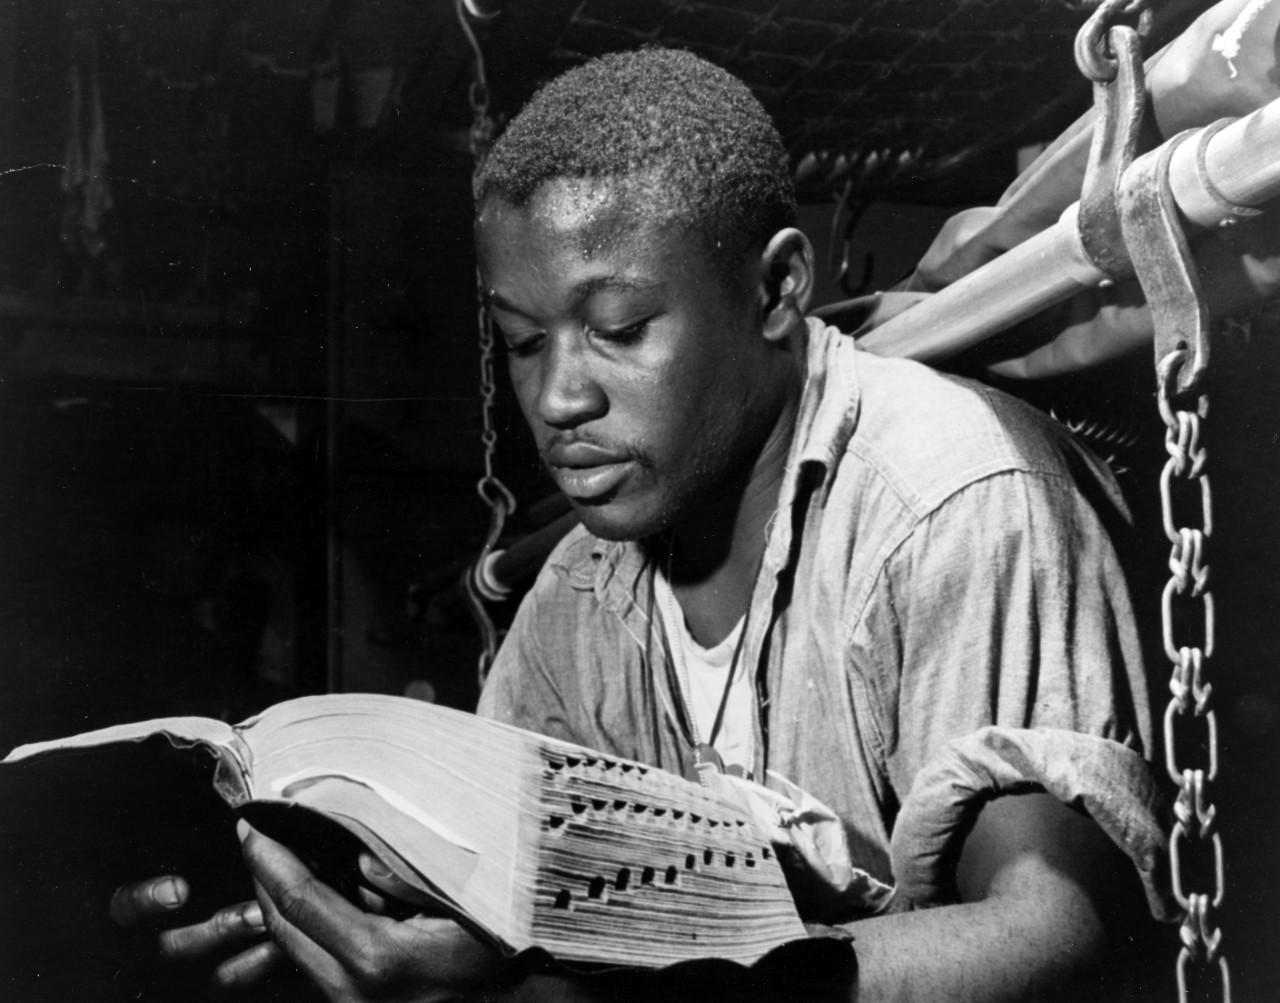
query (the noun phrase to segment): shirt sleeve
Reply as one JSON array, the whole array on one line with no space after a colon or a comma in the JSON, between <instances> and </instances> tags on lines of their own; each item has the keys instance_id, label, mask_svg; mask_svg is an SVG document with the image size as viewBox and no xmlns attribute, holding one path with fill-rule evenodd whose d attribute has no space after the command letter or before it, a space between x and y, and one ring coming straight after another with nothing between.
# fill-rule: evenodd
<instances>
[{"instance_id":1,"label":"shirt sleeve","mask_svg":"<svg viewBox=\"0 0 1280 1003\"><path fill-rule=\"evenodd\" d=\"M885 704L878 709L880 731L886 737L886 777L901 803L890 850L903 897L925 905L942 881L924 865L948 859L947 842L964 829L960 821L994 792L1043 789L1087 809L1136 863L1154 903L1161 895L1149 882L1161 844L1157 793L1142 755L1150 748L1149 706L1139 640L1122 568L1103 519L1069 478L1050 473L1006 470L966 486L922 519L889 558L853 637L854 670L874 673ZM1005 756L991 750L1017 747L1019 755ZM959 770L967 782L952 782Z\"/></svg>"},{"instance_id":2,"label":"shirt sleeve","mask_svg":"<svg viewBox=\"0 0 1280 1003\"><path fill-rule=\"evenodd\" d=\"M1144 759L1132 749L1109 739L1057 729L1018 729L986 727L945 745L917 776L897 818L890 848L895 881L895 908L909 908L949 899L956 852L978 810L992 797L1042 789L1064 803L1083 809L1131 860L1142 883L1149 908L1156 919L1170 922L1180 915L1169 884L1164 824L1165 802Z\"/></svg>"},{"instance_id":3,"label":"shirt sleeve","mask_svg":"<svg viewBox=\"0 0 1280 1003\"><path fill-rule=\"evenodd\" d=\"M570 729L563 695L543 649L543 639L556 633L542 622L556 605L548 599L561 585L556 571L548 566L543 569L533 587L522 601L510 628L498 651L478 703L476 714L542 734L568 740L578 740Z\"/></svg>"}]
</instances>

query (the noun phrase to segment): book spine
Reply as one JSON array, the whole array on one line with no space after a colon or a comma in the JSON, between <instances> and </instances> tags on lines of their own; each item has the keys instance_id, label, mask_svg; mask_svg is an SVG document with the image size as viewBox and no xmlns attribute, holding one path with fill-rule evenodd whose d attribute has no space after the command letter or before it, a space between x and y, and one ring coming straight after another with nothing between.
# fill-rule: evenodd
<instances>
[{"instance_id":1,"label":"book spine","mask_svg":"<svg viewBox=\"0 0 1280 1003\"><path fill-rule=\"evenodd\" d=\"M229 743L206 746L217 760L213 781L214 788L232 808L236 808L253 799L253 790L251 770L248 764L249 752L248 748L238 736L233 736Z\"/></svg>"}]
</instances>

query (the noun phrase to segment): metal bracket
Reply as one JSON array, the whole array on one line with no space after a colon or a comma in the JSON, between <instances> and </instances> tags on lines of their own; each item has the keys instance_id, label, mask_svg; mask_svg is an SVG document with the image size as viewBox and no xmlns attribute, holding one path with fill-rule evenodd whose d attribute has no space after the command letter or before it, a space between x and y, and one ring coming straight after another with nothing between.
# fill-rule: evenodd
<instances>
[{"instance_id":1,"label":"metal bracket","mask_svg":"<svg viewBox=\"0 0 1280 1003\"><path fill-rule=\"evenodd\" d=\"M1127 251L1153 317L1156 365L1180 353L1186 353L1176 374L1175 395L1184 398L1201 392L1209 360L1209 315L1169 181L1169 165L1175 150L1197 131L1191 129L1176 136L1156 150L1137 158L1122 176L1118 198L1121 228Z\"/></svg>"},{"instance_id":2,"label":"metal bracket","mask_svg":"<svg viewBox=\"0 0 1280 1003\"><path fill-rule=\"evenodd\" d=\"M1082 246L1092 263L1112 279L1124 277L1131 271L1121 231L1117 201L1121 177L1133 160L1138 148L1145 104L1144 75L1138 31L1126 25L1112 26L1107 36L1115 65L1115 75L1108 81L1094 81L1094 104L1098 114L1082 186L1077 225Z\"/></svg>"}]
</instances>

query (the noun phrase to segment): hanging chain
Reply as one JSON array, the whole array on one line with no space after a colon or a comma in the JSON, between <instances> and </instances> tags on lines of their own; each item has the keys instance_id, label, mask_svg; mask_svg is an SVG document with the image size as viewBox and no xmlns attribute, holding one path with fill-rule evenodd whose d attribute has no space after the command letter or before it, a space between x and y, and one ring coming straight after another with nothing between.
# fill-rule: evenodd
<instances>
[{"instance_id":1,"label":"hanging chain","mask_svg":"<svg viewBox=\"0 0 1280 1003\"><path fill-rule=\"evenodd\" d=\"M516 499L494 471L498 434L494 416L496 396L496 381L494 375L494 341L492 321L481 291L477 308L478 344L480 352L481 437L484 471L477 484L477 492L491 510L490 528L481 554L481 560L487 558L496 544L507 518L516 508Z\"/></svg>"},{"instance_id":2,"label":"hanging chain","mask_svg":"<svg viewBox=\"0 0 1280 1003\"><path fill-rule=\"evenodd\" d=\"M1191 409L1178 407L1177 375L1188 354L1180 348L1158 363L1158 406L1166 428L1165 443L1168 456L1160 477L1162 523L1171 547L1168 563L1170 575L1162 595L1162 635L1164 651L1172 666L1169 688L1171 695L1164 716L1165 767L1172 782L1178 786L1170 844L1172 889L1184 915L1180 930L1182 946L1175 966L1180 1001L1188 1000L1188 972L1192 965L1218 970L1220 999L1230 1001L1230 974L1216 917L1224 898L1224 852L1211 790L1219 775L1218 732L1209 667L1215 643L1215 618L1206 549L1213 530L1212 499L1202 427L1208 408L1207 395L1198 394ZM1198 500L1198 512L1190 513L1184 525L1174 515L1175 492ZM1211 862L1207 874L1193 874L1192 858Z\"/></svg>"},{"instance_id":3,"label":"hanging chain","mask_svg":"<svg viewBox=\"0 0 1280 1003\"><path fill-rule=\"evenodd\" d=\"M473 77L468 90L468 97L472 113L472 122L469 134L469 145L473 163L473 179L478 175L493 139L496 129L496 124L489 111L489 90L486 64L483 50L471 24L471 17L482 17L488 19L497 15L482 15L472 9L474 5L466 0L456 0L455 13L473 54Z\"/></svg>"},{"instance_id":4,"label":"hanging chain","mask_svg":"<svg viewBox=\"0 0 1280 1003\"><path fill-rule=\"evenodd\" d=\"M1208 545L1213 532L1212 495L1202 434L1209 403L1204 391L1209 355L1209 317L1167 175L1174 149L1190 137L1186 132L1135 161L1143 97L1140 38L1150 30L1150 0L1103 0L1076 36L1075 56L1082 73L1094 83L1098 123L1081 202L1082 217L1088 201L1091 219L1081 221L1082 244L1093 249L1098 268L1113 276L1130 265L1146 296L1155 328L1157 403L1165 428L1166 459L1159 480L1162 525L1170 546L1167 581L1160 600L1163 650L1172 668L1163 725L1165 769L1177 789L1169 847L1172 891L1183 913L1175 972L1179 1001L1187 1003L1192 969L1206 981L1217 974L1218 998L1230 1003L1230 976L1217 917L1225 896L1223 847L1212 789L1219 776L1218 730L1210 675L1215 642L1214 598L1209 585ZM1137 18L1136 30L1121 23Z\"/></svg>"},{"instance_id":5,"label":"hanging chain","mask_svg":"<svg viewBox=\"0 0 1280 1003\"><path fill-rule=\"evenodd\" d=\"M499 632L484 605L484 598L494 599L483 586L483 572L494 551L508 518L516 508L516 499L494 472L498 435L494 414L497 388L494 373L495 339L484 291L477 271L477 338L480 360L481 440L483 451L483 473L476 486L477 492L490 510L489 527L480 553L463 581L467 604L481 634L482 648L477 670L479 686L483 687L500 642ZM469 88L472 122L469 132L469 143L473 164L473 190L496 130L496 124L489 111L489 92L484 56L469 20L465 0L457 0L455 7L459 22L473 51L473 79Z\"/></svg>"},{"instance_id":6,"label":"hanging chain","mask_svg":"<svg viewBox=\"0 0 1280 1003\"><path fill-rule=\"evenodd\" d=\"M1209 542L1213 533L1213 504L1203 436L1209 401L1204 389L1208 373L1210 320L1191 253L1179 221L1169 179L1169 165L1176 148L1193 137L1188 130L1135 161L1125 173L1120 192L1121 223L1126 245L1152 314L1156 352L1157 402L1164 426L1167 457L1159 478L1162 528L1170 544L1167 581L1161 597L1162 643L1171 671L1163 732L1166 773L1178 789L1169 844L1172 891L1184 914L1180 930L1181 948L1174 968L1180 1002L1189 1000L1189 978L1194 970L1201 982L1217 977L1217 998L1230 1003L1230 974L1216 917L1224 899L1224 852L1212 787L1219 777L1219 740L1211 677L1216 634L1214 597L1210 587Z\"/></svg>"}]
</instances>

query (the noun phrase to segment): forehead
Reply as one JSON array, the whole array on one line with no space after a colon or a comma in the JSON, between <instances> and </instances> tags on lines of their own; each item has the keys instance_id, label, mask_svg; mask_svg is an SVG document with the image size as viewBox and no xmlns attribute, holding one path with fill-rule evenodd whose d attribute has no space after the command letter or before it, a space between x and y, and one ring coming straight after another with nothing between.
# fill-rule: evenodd
<instances>
[{"instance_id":1,"label":"forehead","mask_svg":"<svg viewBox=\"0 0 1280 1003\"><path fill-rule=\"evenodd\" d=\"M540 186L524 208L530 219L543 227L556 231L577 233L590 232L631 220L641 215L628 187L624 182L596 179L556 179Z\"/></svg>"},{"instance_id":2,"label":"forehead","mask_svg":"<svg viewBox=\"0 0 1280 1003\"><path fill-rule=\"evenodd\" d=\"M477 220L477 236L483 265L493 265L506 255L537 253L553 249L569 251L587 260L618 249L634 252L658 239L665 243L693 236L691 227L681 221L680 214L661 197L657 186L641 178L619 179L556 179L543 183L526 203L516 206L497 196L491 196L481 207Z\"/></svg>"}]
</instances>

